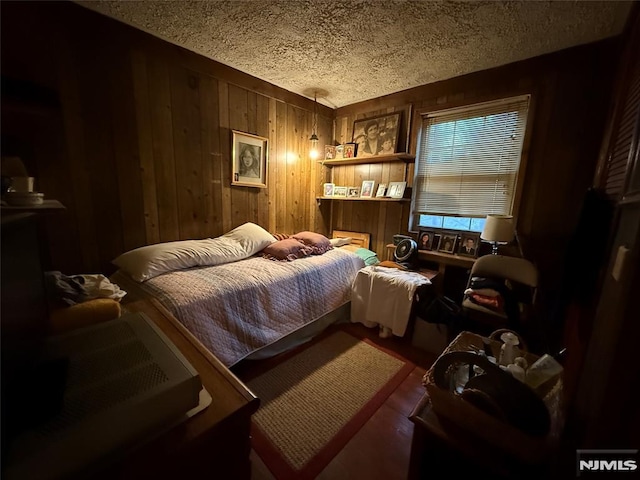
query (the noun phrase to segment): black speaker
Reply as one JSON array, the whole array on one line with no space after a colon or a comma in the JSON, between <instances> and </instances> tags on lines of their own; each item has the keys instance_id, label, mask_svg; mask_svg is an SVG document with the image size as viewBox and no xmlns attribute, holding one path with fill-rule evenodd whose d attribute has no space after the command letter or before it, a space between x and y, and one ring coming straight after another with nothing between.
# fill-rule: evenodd
<instances>
[{"instance_id":1,"label":"black speaker","mask_svg":"<svg viewBox=\"0 0 640 480\"><path fill-rule=\"evenodd\" d=\"M411 238L404 238L396 246L394 253L394 260L400 264L411 270L418 270L418 247L416 241Z\"/></svg>"}]
</instances>

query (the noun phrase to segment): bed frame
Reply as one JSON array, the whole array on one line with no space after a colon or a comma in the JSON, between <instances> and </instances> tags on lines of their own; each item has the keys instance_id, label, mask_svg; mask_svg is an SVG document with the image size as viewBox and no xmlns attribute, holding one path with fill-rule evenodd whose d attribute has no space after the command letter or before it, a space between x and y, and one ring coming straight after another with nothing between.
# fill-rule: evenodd
<instances>
[{"instance_id":1,"label":"bed frame","mask_svg":"<svg viewBox=\"0 0 640 480\"><path fill-rule=\"evenodd\" d=\"M356 245L363 248L370 249L370 234L368 233L354 232L348 231L334 230L332 234L332 238L351 238L351 244Z\"/></svg>"}]
</instances>

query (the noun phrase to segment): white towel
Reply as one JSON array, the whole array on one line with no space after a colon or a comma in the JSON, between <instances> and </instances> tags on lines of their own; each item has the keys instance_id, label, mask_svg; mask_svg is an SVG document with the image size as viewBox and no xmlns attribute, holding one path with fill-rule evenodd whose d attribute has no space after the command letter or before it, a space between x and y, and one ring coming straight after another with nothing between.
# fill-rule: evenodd
<instances>
[{"instance_id":1,"label":"white towel","mask_svg":"<svg viewBox=\"0 0 640 480\"><path fill-rule=\"evenodd\" d=\"M431 283L427 278L415 272L404 271L399 269L376 266L367 266L359 271L353 283L351 305L351 322L359 322L371 327L377 324L390 329L394 335L401 336L405 334L411 311L414 295L417 288L422 285Z\"/></svg>"}]
</instances>

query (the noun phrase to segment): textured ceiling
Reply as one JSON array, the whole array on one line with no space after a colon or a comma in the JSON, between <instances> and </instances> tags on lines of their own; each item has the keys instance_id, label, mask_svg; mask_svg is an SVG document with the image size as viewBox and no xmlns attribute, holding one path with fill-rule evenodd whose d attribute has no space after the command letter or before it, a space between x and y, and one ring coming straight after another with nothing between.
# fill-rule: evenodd
<instances>
[{"instance_id":1,"label":"textured ceiling","mask_svg":"<svg viewBox=\"0 0 640 480\"><path fill-rule=\"evenodd\" d=\"M317 97L319 102L334 108L407 89L613 36L622 31L631 3L611 1L430 1L362 0L344 1L302 0L176 1L76 1L82 5L200 54L298 94L313 97L313 91L325 91Z\"/></svg>"}]
</instances>

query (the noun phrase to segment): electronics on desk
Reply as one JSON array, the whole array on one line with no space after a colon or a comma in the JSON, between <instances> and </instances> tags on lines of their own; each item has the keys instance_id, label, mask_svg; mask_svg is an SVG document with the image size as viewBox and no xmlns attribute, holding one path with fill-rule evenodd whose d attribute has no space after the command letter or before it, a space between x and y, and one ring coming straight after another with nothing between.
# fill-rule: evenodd
<instances>
[{"instance_id":1,"label":"electronics on desk","mask_svg":"<svg viewBox=\"0 0 640 480\"><path fill-rule=\"evenodd\" d=\"M412 239L412 237L410 236L405 235L401 234L395 234L393 237L393 244L397 246L402 240L407 239Z\"/></svg>"}]
</instances>

